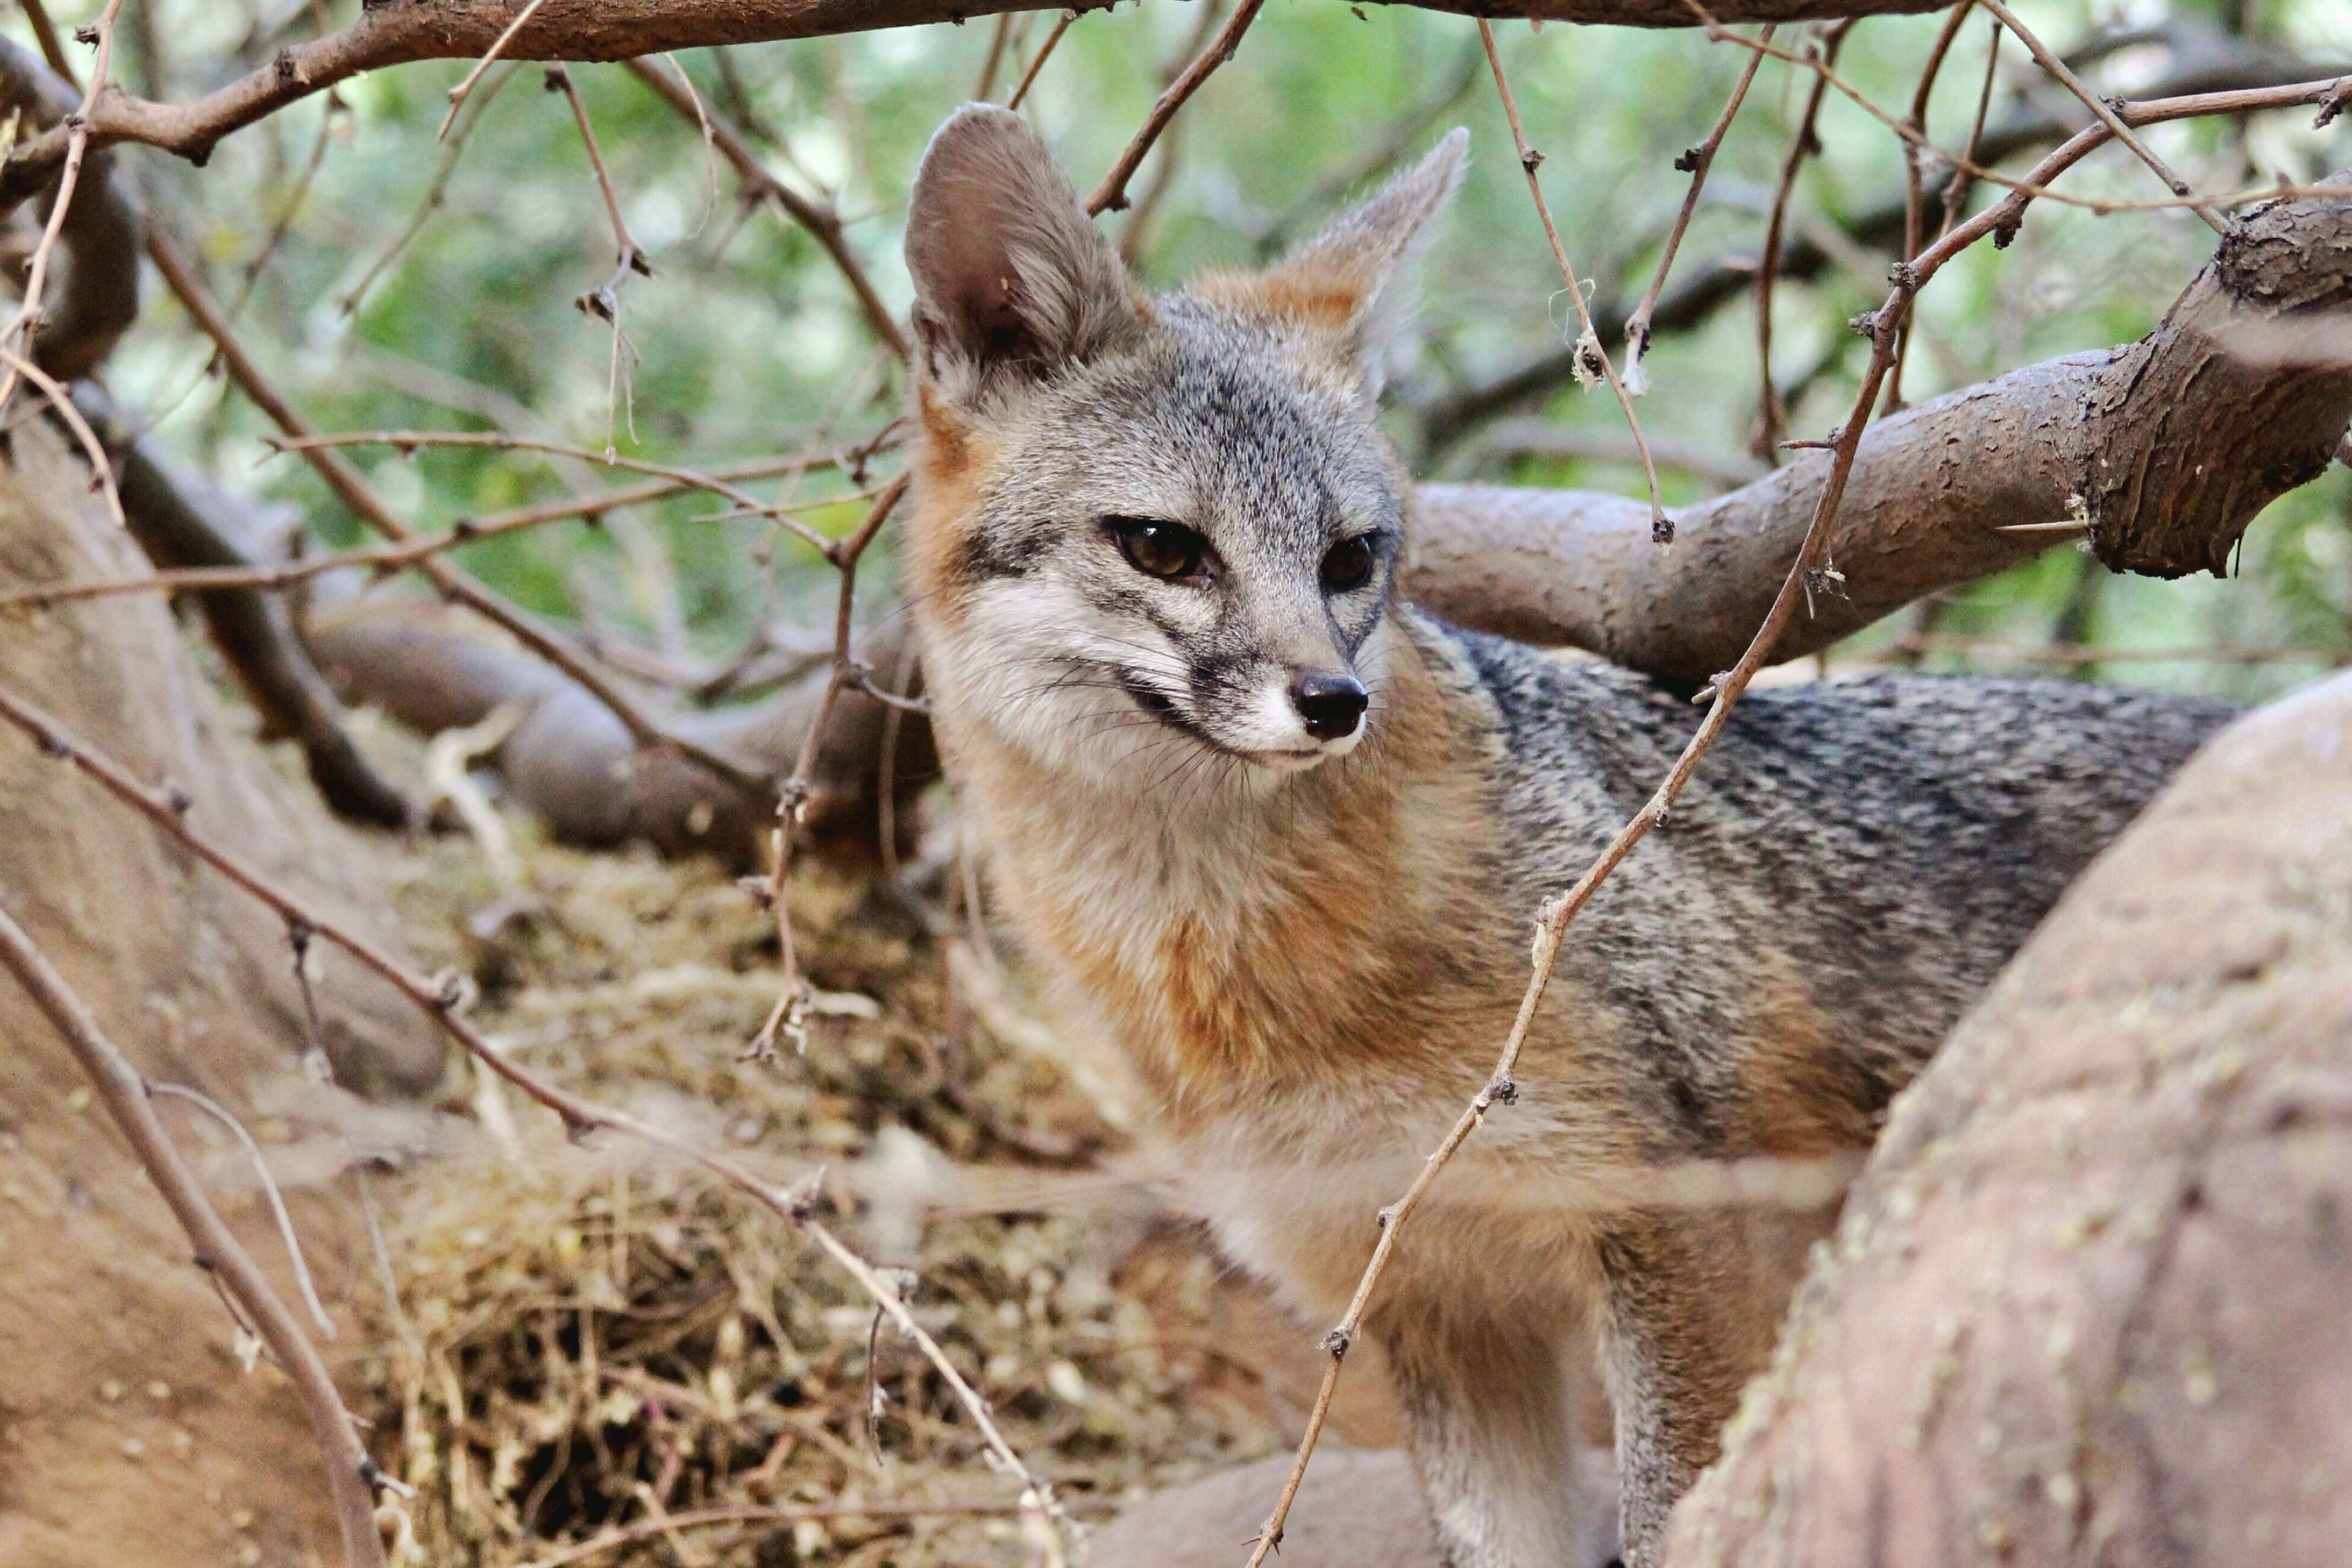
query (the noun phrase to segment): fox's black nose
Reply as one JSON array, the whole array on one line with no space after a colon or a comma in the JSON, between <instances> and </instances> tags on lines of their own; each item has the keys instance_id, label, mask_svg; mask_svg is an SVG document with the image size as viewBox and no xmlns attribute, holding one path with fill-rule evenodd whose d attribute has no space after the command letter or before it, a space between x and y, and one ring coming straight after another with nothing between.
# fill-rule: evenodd
<instances>
[{"instance_id":1,"label":"fox's black nose","mask_svg":"<svg viewBox=\"0 0 2352 1568\"><path fill-rule=\"evenodd\" d=\"M1368 705L1368 690L1351 675L1311 671L1295 679L1289 693L1309 735L1318 740L1337 740L1354 732Z\"/></svg>"}]
</instances>

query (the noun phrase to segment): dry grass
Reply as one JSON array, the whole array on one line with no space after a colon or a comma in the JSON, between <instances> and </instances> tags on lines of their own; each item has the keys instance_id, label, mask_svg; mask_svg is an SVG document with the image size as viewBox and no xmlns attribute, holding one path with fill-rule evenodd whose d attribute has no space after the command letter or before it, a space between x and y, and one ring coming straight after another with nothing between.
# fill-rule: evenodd
<instances>
[{"instance_id":1,"label":"dry grass","mask_svg":"<svg viewBox=\"0 0 2352 1568\"><path fill-rule=\"evenodd\" d=\"M1264 1377L1219 1340L1222 1283L1196 1237L1160 1215L1149 1184L1121 1172L1121 1141L1055 1060L1003 1044L950 1001L940 916L856 883L805 880L793 889L794 925L816 984L845 998L818 1021L805 1056L764 1065L738 1059L773 997L773 927L746 894L710 868L524 846L525 890L497 889L471 846L444 841L406 869L399 899L415 942L482 984L478 1017L520 1059L553 1079L727 1145L784 1180L823 1169L824 1201L874 1260L912 1268L920 1318L994 1405L1016 1445L1084 1515L1141 1489L1268 1450L1277 1439ZM1013 1489L985 1465L972 1428L911 1348L883 1330L853 1286L793 1233L696 1176L629 1146L569 1146L552 1119L467 1083L452 1091L449 1150L383 1187L400 1308L371 1323L365 1405L381 1462L414 1488L415 1561L486 1568L558 1561L729 1565L1015 1563L1037 1556L1011 1517L907 1514L917 1504L1009 1504ZM563 1550L670 1512L735 1508L877 1510L707 1523L571 1557Z\"/></svg>"}]
</instances>

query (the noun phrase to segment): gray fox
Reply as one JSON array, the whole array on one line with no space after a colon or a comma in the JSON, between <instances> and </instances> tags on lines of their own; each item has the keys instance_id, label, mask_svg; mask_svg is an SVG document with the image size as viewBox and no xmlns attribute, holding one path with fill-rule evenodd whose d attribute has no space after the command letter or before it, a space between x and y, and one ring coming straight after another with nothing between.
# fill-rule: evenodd
<instances>
[{"instance_id":1,"label":"gray fox","mask_svg":"<svg viewBox=\"0 0 2352 1568\"><path fill-rule=\"evenodd\" d=\"M937 132L916 178L906 237L918 340L909 567L935 726L949 770L991 851L1003 903L1064 1004L1111 1031L1132 1055L1223 1247L1314 1321L1337 1320L1392 1201L1490 1070L1525 984L1529 917L1583 868L1664 774L1696 720L1686 699L1636 673L1454 629L1397 601L1392 585L1412 530L1408 479L1373 420L1411 258L1461 177L1464 132L1272 268L1149 296L1133 284L1039 137L1005 110L969 106ZM2070 880L2226 713L2220 705L2045 681L1879 677L1766 690L1746 698L1683 800L1573 925L1517 1071L1517 1090L1441 1176L1367 1319L1398 1380L1415 1466L1453 1568L1570 1564L1614 1532L1632 1568L1656 1563L1668 1510L1704 1465L1887 1104ZM1616 1416L1621 1521L1607 1532L1574 1484L1572 1393L1596 1350Z\"/></svg>"}]
</instances>

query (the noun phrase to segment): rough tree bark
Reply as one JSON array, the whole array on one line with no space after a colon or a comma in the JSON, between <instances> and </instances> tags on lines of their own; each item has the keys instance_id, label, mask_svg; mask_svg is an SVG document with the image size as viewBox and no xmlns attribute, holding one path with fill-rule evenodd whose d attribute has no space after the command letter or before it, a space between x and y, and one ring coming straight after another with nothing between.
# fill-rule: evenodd
<instances>
[{"instance_id":1,"label":"rough tree bark","mask_svg":"<svg viewBox=\"0 0 2352 1568\"><path fill-rule=\"evenodd\" d=\"M1829 1250L1802 1290L1772 1372L1752 1387L1720 1461L1679 1510L1670 1559L1679 1568L1826 1568L1870 1563L2261 1563L2284 1568L2340 1563L2352 1531L2352 1428L2344 1418L2352 1360L2344 1308L2352 1289L2352 677L2342 677L2258 712L2218 738L2076 885L1896 1109Z\"/></svg>"}]
</instances>

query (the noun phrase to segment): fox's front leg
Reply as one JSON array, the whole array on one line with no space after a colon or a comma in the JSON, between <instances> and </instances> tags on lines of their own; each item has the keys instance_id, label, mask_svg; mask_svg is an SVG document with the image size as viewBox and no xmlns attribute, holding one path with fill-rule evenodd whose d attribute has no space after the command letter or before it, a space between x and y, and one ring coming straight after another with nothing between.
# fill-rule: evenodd
<instances>
[{"instance_id":1,"label":"fox's front leg","mask_svg":"<svg viewBox=\"0 0 2352 1568\"><path fill-rule=\"evenodd\" d=\"M1603 1476L1578 1463L1590 1406L1598 1399L1593 1343L1584 1311L1551 1314L1517 1303L1517 1312L1465 1304L1459 1281L1444 1297L1402 1295L1371 1325L1384 1351L1406 1416L1411 1456L1433 1520L1446 1568L1600 1568L1615 1552L1614 1501Z\"/></svg>"},{"instance_id":2,"label":"fox's front leg","mask_svg":"<svg viewBox=\"0 0 2352 1568\"><path fill-rule=\"evenodd\" d=\"M1719 1451L1721 1436L1748 1379L1769 1363L1778 1328L1803 1267L1807 1247L1826 1230L1833 1212L1755 1209L1654 1213L1630 1217L1603 1235L1598 1248L1604 1289L1603 1363L1616 1417L1622 1557L1627 1568L1657 1568L1673 1506Z\"/></svg>"}]
</instances>

